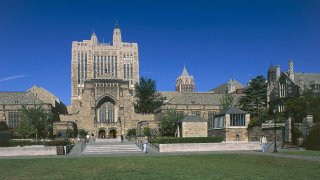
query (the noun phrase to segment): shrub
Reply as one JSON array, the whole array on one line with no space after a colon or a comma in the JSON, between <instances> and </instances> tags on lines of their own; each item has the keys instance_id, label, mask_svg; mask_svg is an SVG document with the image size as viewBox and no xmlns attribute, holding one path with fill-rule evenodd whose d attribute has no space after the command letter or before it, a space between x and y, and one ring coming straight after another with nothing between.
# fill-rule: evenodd
<instances>
[{"instance_id":1,"label":"shrub","mask_svg":"<svg viewBox=\"0 0 320 180\"><path fill-rule=\"evenodd\" d=\"M129 129L127 133L127 136L136 136L136 129L132 128L134 129Z\"/></svg>"},{"instance_id":2,"label":"shrub","mask_svg":"<svg viewBox=\"0 0 320 180\"><path fill-rule=\"evenodd\" d=\"M320 150L320 126L318 126L313 128L312 128L309 135L307 139L306 145L306 149L311 150Z\"/></svg>"},{"instance_id":3,"label":"shrub","mask_svg":"<svg viewBox=\"0 0 320 180\"><path fill-rule=\"evenodd\" d=\"M5 140L0 140L0 147L9 147L10 146L10 142Z\"/></svg>"},{"instance_id":4,"label":"shrub","mask_svg":"<svg viewBox=\"0 0 320 180\"><path fill-rule=\"evenodd\" d=\"M4 131L8 130L8 126L7 126L6 122L1 121L0 124L0 132L3 131Z\"/></svg>"},{"instance_id":5,"label":"shrub","mask_svg":"<svg viewBox=\"0 0 320 180\"><path fill-rule=\"evenodd\" d=\"M223 138L224 137L217 136L215 137L194 137L178 138L168 137L150 138L148 139L149 143L163 144L167 144L184 143L213 143L222 142Z\"/></svg>"},{"instance_id":6,"label":"shrub","mask_svg":"<svg viewBox=\"0 0 320 180\"><path fill-rule=\"evenodd\" d=\"M64 146L72 144L67 140L55 140L53 141L49 141L44 143L45 146Z\"/></svg>"},{"instance_id":7,"label":"shrub","mask_svg":"<svg viewBox=\"0 0 320 180\"><path fill-rule=\"evenodd\" d=\"M151 128L148 127L144 127L143 132L145 136L150 137L151 135Z\"/></svg>"},{"instance_id":8,"label":"shrub","mask_svg":"<svg viewBox=\"0 0 320 180\"><path fill-rule=\"evenodd\" d=\"M87 136L86 135L89 133L83 129L79 129L78 131L78 135L83 138Z\"/></svg>"}]
</instances>

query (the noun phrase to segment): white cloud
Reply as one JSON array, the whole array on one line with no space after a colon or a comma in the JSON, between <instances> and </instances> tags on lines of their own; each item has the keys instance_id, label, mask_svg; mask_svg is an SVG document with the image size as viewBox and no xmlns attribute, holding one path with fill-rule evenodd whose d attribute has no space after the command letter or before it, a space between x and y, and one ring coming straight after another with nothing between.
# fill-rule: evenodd
<instances>
[{"instance_id":1,"label":"white cloud","mask_svg":"<svg viewBox=\"0 0 320 180\"><path fill-rule=\"evenodd\" d=\"M15 76L11 76L0 79L0 82L12 80L25 77L28 75L13 75Z\"/></svg>"}]
</instances>

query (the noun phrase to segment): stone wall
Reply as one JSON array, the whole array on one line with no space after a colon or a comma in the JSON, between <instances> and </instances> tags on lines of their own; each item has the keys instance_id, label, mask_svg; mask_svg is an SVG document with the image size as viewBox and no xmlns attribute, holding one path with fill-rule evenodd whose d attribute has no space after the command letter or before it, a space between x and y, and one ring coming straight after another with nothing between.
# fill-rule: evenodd
<instances>
[{"instance_id":1,"label":"stone wall","mask_svg":"<svg viewBox=\"0 0 320 180\"><path fill-rule=\"evenodd\" d=\"M248 141L248 135L247 128L242 128L238 127L236 128L226 128L226 135L225 140L228 141Z\"/></svg>"},{"instance_id":2,"label":"stone wall","mask_svg":"<svg viewBox=\"0 0 320 180\"><path fill-rule=\"evenodd\" d=\"M192 152L211 151L246 151L250 150L251 151L255 150L259 150L261 149L260 144L260 142L243 142L240 141L236 142L232 142L212 143L192 143L172 144L159 144L159 152Z\"/></svg>"},{"instance_id":3,"label":"stone wall","mask_svg":"<svg viewBox=\"0 0 320 180\"><path fill-rule=\"evenodd\" d=\"M182 137L207 137L208 135L207 126L207 122L182 122Z\"/></svg>"},{"instance_id":4,"label":"stone wall","mask_svg":"<svg viewBox=\"0 0 320 180\"><path fill-rule=\"evenodd\" d=\"M56 146L44 147L46 146L25 146L23 147L1 147L0 150L0 156L30 156L47 155L57 155L57 151Z\"/></svg>"}]
</instances>

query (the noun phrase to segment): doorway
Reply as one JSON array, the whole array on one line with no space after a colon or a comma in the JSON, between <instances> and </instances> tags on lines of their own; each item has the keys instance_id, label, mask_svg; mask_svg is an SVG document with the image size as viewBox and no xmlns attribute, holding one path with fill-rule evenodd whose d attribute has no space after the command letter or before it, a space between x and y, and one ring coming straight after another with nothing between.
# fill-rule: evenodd
<instances>
[{"instance_id":1,"label":"doorway","mask_svg":"<svg viewBox=\"0 0 320 180\"><path fill-rule=\"evenodd\" d=\"M115 129L111 129L109 132L109 138L116 138L117 137L117 133Z\"/></svg>"},{"instance_id":2,"label":"doorway","mask_svg":"<svg viewBox=\"0 0 320 180\"><path fill-rule=\"evenodd\" d=\"M99 133L99 138L101 139L105 139L106 137L106 131L104 130L99 130L98 135Z\"/></svg>"}]
</instances>

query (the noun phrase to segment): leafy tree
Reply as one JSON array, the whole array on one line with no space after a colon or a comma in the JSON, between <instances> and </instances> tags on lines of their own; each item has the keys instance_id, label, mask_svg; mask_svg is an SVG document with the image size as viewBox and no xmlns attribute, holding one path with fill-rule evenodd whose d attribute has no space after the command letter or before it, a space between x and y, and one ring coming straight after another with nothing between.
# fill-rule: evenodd
<instances>
[{"instance_id":1,"label":"leafy tree","mask_svg":"<svg viewBox=\"0 0 320 180\"><path fill-rule=\"evenodd\" d=\"M144 135L148 137L151 137L151 128L149 127L144 127L143 130Z\"/></svg>"},{"instance_id":2,"label":"leafy tree","mask_svg":"<svg viewBox=\"0 0 320 180\"><path fill-rule=\"evenodd\" d=\"M134 103L135 111L139 113L154 113L154 110L160 107L163 103L164 98L161 95L161 94L156 91L156 83L154 80L142 77L141 76L139 84L137 83L135 87L135 93L136 103Z\"/></svg>"},{"instance_id":3,"label":"leafy tree","mask_svg":"<svg viewBox=\"0 0 320 180\"><path fill-rule=\"evenodd\" d=\"M0 132L3 131L4 131L8 130L8 126L7 126L6 122L1 121L0 124Z\"/></svg>"},{"instance_id":4,"label":"leafy tree","mask_svg":"<svg viewBox=\"0 0 320 180\"><path fill-rule=\"evenodd\" d=\"M320 93L315 93L310 90L307 90L303 92L301 96L293 97L288 99L285 103L285 108L286 106L285 112L286 116L293 116L295 122L302 122L303 118L304 118L308 115L313 115L313 119L315 123L320 123Z\"/></svg>"},{"instance_id":5,"label":"leafy tree","mask_svg":"<svg viewBox=\"0 0 320 180\"><path fill-rule=\"evenodd\" d=\"M127 136L130 136L128 137L132 136L136 136L136 130L134 127L133 129L129 129L127 133Z\"/></svg>"},{"instance_id":6,"label":"leafy tree","mask_svg":"<svg viewBox=\"0 0 320 180\"><path fill-rule=\"evenodd\" d=\"M223 109L230 107L232 107L236 106L236 103L233 95L229 93L227 93L224 95L219 99L220 103L220 108Z\"/></svg>"},{"instance_id":7,"label":"leafy tree","mask_svg":"<svg viewBox=\"0 0 320 180\"><path fill-rule=\"evenodd\" d=\"M41 107L27 108L23 106L20 111L19 114L19 125L17 130L19 134L26 138L28 137L35 136L39 138L46 138L49 133L50 126L52 126L53 120L53 116L49 113L45 112Z\"/></svg>"},{"instance_id":8,"label":"leafy tree","mask_svg":"<svg viewBox=\"0 0 320 180\"><path fill-rule=\"evenodd\" d=\"M169 109L165 112L167 113L160 119L160 129L162 136L175 136L175 133L177 129L177 122L182 119L184 118L184 114L176 112L175 110Z\"/></svg>"},{"instance_id":9,"label":"leafy tree","mask_svg":"<svg viewBox=\"0 0 320 180\"><path fill-rule=\"evenodd\" d=\"M87 136L86 135L89 133L87 131L83 129L79 129L78 131L78 135L83 138Z\"/></svg>"},{"instance_id":10,"label":"leafy tree","mask_svg":"<svg viewBox=\"0 0 320 180\"><path fill-rule=\"evenodd\" d=\"M244 91L245 96L242 96L239 101L239 107L245 111L249 112L251 116L251 121L249 125L249 126L260 125L267 120L268 116L267 99L267 88L266 79L261 75L254 78L250 81L250 82L248 86Z\"/></svg>"}]
</instances>

